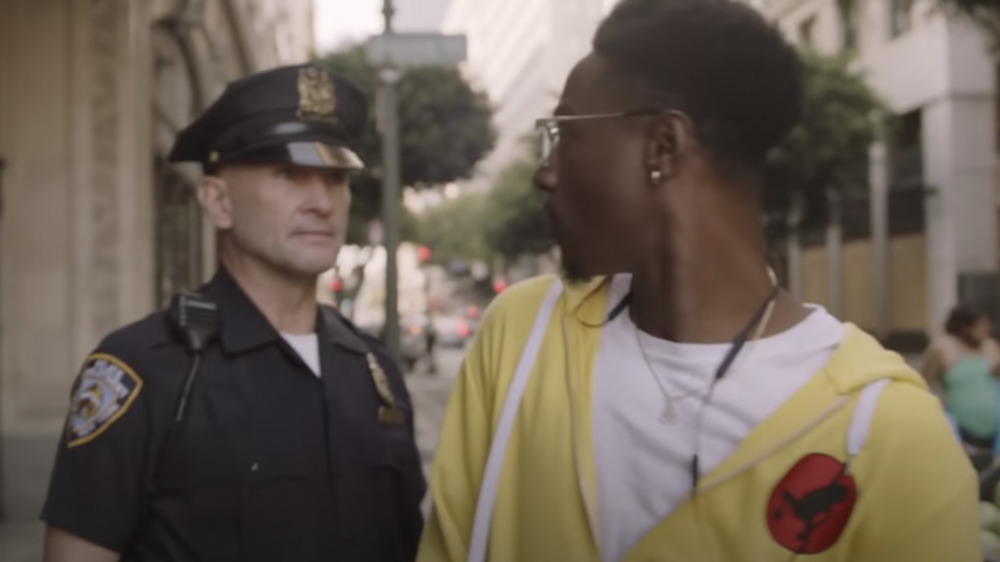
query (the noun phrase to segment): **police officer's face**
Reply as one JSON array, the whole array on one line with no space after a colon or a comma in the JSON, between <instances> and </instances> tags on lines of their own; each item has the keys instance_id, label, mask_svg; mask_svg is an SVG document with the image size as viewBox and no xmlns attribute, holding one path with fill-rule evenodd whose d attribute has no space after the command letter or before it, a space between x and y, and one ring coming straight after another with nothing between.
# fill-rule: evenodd
<instances>
[{"instance_id":1,"label":"police officer's face","mask_svg":"<svg viewBox=\"0 0 1000 562\"><path fill-rule=\"evenodd\" d=\"M302 276L313 276L332 268L346 235L350 200L347 172L343 170L312 168L290 165L234 165L224 167L216 177L206 177L200 188L201 199L216 228L228 234L234 250L288 274Z\"/></svg>"}]
</instances>

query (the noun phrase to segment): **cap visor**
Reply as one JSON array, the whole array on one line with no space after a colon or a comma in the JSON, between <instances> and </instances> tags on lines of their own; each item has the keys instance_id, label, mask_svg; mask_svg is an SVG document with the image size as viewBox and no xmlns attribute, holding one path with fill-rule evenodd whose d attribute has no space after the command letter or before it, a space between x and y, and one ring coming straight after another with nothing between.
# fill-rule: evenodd
<instances>
[{"instance_id":1,"label":"cap visor","mask_svg":"<svg viewBox=\"0 0 1000 562\"><path fill-rule=\"evenodd\" d=\"M241 163L293 164L308 167L359 170L365 168L362 160L352 151L346 147L317 142L300 141L273 145L239 153L223 158L223 163Z\"/></svg>"},{"instance_id":2,"label":"cap visor","mask_svg":"<svg viewBox=\"0 0 1000 562\"><path fill-rule=\"evenodd\" d=\"M296 164L304 166L359 170L364 168L364 164L357 154L345 147L316 142L293 142L286 145L290 162Z\"/></svg>"}]
</instances>

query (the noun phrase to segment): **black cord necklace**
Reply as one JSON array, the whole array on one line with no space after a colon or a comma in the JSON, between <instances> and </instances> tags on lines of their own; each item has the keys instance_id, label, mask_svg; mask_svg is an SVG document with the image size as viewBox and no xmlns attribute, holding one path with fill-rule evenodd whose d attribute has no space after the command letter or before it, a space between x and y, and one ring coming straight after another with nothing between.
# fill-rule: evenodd
<instances>
[{"instance_id":1,"label":"black cord necklace","mask_svg":"<svg viewBox=\"0 0 1000 562\"><path fill-rule=\"evenodd\" d=\"M695 437L695 451L690 464L693 491L697 488L700 476L700 457L699 453L702 421L707 407L711 400L716 385L728 372L736 358L766 314L769 308L779 295L781 289L772 272L771 276L774 284L772 289L744 327L740 330L732 341L726 354L714 373L708 392L703 400L699 411ZM632 305L633 294L630 290L608 314L605 325L613 321Z\"/></svg>"}]
</instances>

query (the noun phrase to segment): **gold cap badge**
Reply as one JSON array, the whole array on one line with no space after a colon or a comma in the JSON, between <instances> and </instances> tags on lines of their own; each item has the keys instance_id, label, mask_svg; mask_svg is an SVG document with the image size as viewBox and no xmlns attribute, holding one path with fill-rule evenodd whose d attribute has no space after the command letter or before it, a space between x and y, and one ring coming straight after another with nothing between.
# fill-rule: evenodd
<instances>
[{"instance_id":1,"label":"gold cap badge","mask_svg":"<svg viewBox=\"0 0 1000 562\"><path fill-rule=\"evenodd\" d=\"M329 73L320 68L310 66L299 70L297 89L298 89L299 102L298 117L303 120L324 121L336 122L336 95L332 79Z\"/></svg>"}]
</instances>

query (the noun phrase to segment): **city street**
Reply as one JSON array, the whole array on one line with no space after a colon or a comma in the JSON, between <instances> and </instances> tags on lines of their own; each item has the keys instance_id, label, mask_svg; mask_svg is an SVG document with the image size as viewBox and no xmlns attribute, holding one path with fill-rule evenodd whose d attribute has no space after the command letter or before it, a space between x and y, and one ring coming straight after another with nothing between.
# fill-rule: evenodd
<instances>
[{"instance_id":1,"label":"city street","mask_svg":"<svg viewBox=\"0 0 1000 562\"><path fill-rule=\"evenodd\" d=\"M424 465L424 475L429 475L430 466L436 449L439 431L442 424L448 397L462 360L462 351L458 349L441 349L438 353L438 373L435 375L427 374L420 365L407 379L416 415L415 421L418 445ZM429 512L430 498L429 493L425 498L423 506L425 515Z\"/></svg>"},{"instance_id":2,"label":"city street","mask_svg":"<svg viewBox=\"0 0 1000 562\"><path fill-rule=\"evenodd\" d=\"M438 351L438 373L434 375L427 373L420 364L407 379L416 415L415 421L418 446L427 472L437 444L438 433L443 420L444 412L451 388L460 367L463 352L459 349L447 348Z\"/></svg>"},{"instance_id":3,"label":"city street","mask_svg":"<svg viewBox=\"0 0 1000 562\"><path fill-rule=\"evenodd\" d=\"M434 375L427 373L424 365L418 365L414 372L408 375L407 380L416 413L415 421L418 444L424 464L425 474L429 469L437 442L438 432L442 422L446 405L450 391L462 359L462 350L451 348L438 350L438 374ZM41 544L43 533L43 526L36 522L10 522L0 524L0 562L38 562L41 558ZM429 495L424 504L425 514L429 508Z\"/></svg>"}]
</instances>

